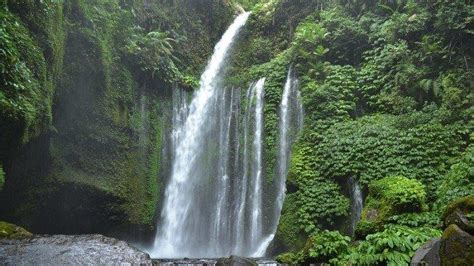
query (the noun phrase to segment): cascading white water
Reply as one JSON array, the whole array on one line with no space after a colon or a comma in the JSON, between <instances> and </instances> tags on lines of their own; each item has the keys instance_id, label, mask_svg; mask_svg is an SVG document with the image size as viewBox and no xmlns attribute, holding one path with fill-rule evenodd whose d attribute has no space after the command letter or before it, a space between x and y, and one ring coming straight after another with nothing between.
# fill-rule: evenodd
<instances>
[{"instance_id":1,"label":"cascading white water","mask_svg":"<svg viewBox=\"0 0 474 266\"><path fill-rule=\"evenodd\" d=\"M188 104L186 92L175 88L173 92L173 111L170 150L169 154L172 160L171 177L167 186L155 241L150 254L154 257L168 258L189 257L193 258L220 257L234 255L259 257L264 255L275 234L285 193L285 183L289 160L290 148L296 132L301 126L303 113L297 89L297 82L290 70L284 89L280 113L280 150L278 158L279 166L276 179L277 187L265 190L263 186L263 154L265 77L250 85L247 91L242 114L240 107L240 89L223 88L222 80L227 57L236 37L248 18L249 13L245 13L237 17L216 46L212 57L205 71L201 77L200 88L194 93L192 101ZM263 194L267 192L266 198L275 196L274 215L263 204Z\"/></svg>"},{"instance_id":2,"label":"cascading white water","mask_svg":"<svg viewBox=\"0 0 474 266\"><path fill-rule=\"evenodd\" d=\"M236 217L236 223L234 227L234 235L236 236L234 250L237 254L241 254L245 251L241 249L245 246L245 210L247 197L248 177L249 148L248 146L249 138L249 129L251 121L252 107L255 87L253 83L248 90L246 95L247 105L245 111L244 119L243 124L243 151L242 162L243 166L241 178L241 182L236 182L236 187L240 187L240 193L237 193L238 199L235 210L234 217Z\"/></svg>"},{"instance_id":3,"label":"cascading white water","mask_svg":"<svg viewBox=\"0 0 474 266\"><path fill-rule=\"evenodd\" d=\"M254 156L252 164L252 180L251 185L252 189L250 197L251 201L250 207L252 211L251 213L250 230L250 243L252 249L258 248L259 241L262 237L262 170L262 145L263 123L263 102L265 78L261 78L255 85L255 99L256 103L255 110L255 136L253 142L253 148Z\"/></svg>"},{"instance_id":4,"label":"cascading white water","mask_svg":"<svg viewBox=\"0 0 474 266\"><path fill-rule=\"evenodd\" d=\"M349 180L350 189L351 205L351 224L352 234L354 234L356 227L357 223L360 219L363 207L363 197L361 189L357 179L356 179L352 177Z\"/></svg>"},{"instance_id":5,"label":"cascading white water","mask_svg":"<svg viewBox=\"0 0 474 266\"><path fill-rule=\"evenodd\" d=\"M217 224L217 220L228 219L222 215L228 207L226 198L228 185L225 167L218 167L217 173L211 166L216 161L215 150L225 145L228 139L225 132L229 128L215 132L216 125L222 129L221 124L228 124L228 116L222 113L217 104L219 100L219 88L222 70L230 50L240 30L245 24L250 13L243 13L236 18L216 46L213 55L201 77L199 90L195 93L189 107L189 112L185 122L177 134L177 144L174 148L174 154L171 178L166 189L161 218L154 244L150 254L155 257L210 257L227 255L229 249L220 241L228 242L226 233L228 226L227 221ZM208 181L214 175L218 177L217 188L210 186ZM211 138L221 134L217 145ZM221 121L215 118L223 115L227 118ZM219 165L228 163L226 159L221 159Z\"/></svg>"},{"instance_id":6,"label":"cascading white water","mask_svg":"<svg viewBox=\"0 0 474 266\"><path fill-rule=\"evenodd\" d=\"M288 72L286 81L284 87L280 108L279 131L279 143L278 166L278 173L275 181L277 186L276 191L276 201L274 207L274 211L272 219L271 232L261 243L260 247L252 254L257 257L263 256L266 250L273 239L276 232L284 200L286 188L286 179L288 172L289 161L291 149L291 145L295 138L296 133L302 129L303 109L298 88L298 81L293 75L291 67Z\"/></svg>"}]
</instances>

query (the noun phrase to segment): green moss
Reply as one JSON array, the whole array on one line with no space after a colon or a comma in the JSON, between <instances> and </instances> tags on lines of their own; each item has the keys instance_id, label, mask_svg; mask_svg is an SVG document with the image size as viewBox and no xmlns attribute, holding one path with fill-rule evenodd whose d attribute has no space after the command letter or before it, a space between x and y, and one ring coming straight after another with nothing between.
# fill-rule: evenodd
<instances>
[{"instance_id":1,"label":"green moss","mask_svg":"<svg viewBox=\"0 0 474 266\"><path fill-rule=\"evenodd\" d=\"M443 233L441 240L440 257L441 261L441 265L472 265L474 262L474 237L471 235L463 231L455 224L450 224Z\"/></svg>"},{"instance_id":2,"label":"green moss","mask_svg":"<svg viewBox=\"0 0 474 266\"><path fill-rule=\"evenodd\" d=\"M419 181L400 176L393 177L389 177L378 180L369 184L369 197L371 197L368 201L374 200L374 205L379 205L378 207L386 208L388 209L383 211L388 215L392 215L396 213L414 212L418 212L423 210L425 206L426 194L424 187Z\"/></svg>"},{"instance_id":3,"label":"green moss","mask_svg":"<svg viewBox=\"0 0 474 266\"><path fill-rule=\"evenodd\" d=\"M466 150L456 164L454 164L446 175L445 179L439 187L437 194L438 198L435 204L436 210L441 214L448 204L457 199L463 197L474 194L474 146L471 144Z\"/></svg>"},{"instance_id":4,"label":"green moss","mask_svg":"<svg viewBox=\"0 0 474 266\"><path fill-rule=\"evenodd\" d=\"M306 241L300 225L298 221L297 211L298 207L296 204L297 196L294 194L288 194L285 199L285 200L277 231L275 238L278 244L283 246L286 250L290 250L295 251L301 249L304 245Z\"/></svg>"},{"instance_id":5,"label":"green moss","mask_svg":"<svg viewBox=\"0 0 474 266\"><path fill-rule=\"evenodd\" d=\"M3 221L0 221L0 239L20 239L32 237L32 234L23 228Z\"/></svg>"},{"instance_id":6,"label":"green moss","mask_svg":"<svg viewBox=\"0 0 474 266\"><path fill-rule=\"evenodd\" d=\"M2 90L0 93L0 131L4 134L0 143L0 157L4 157L4 153L16 148L32 139L48 129L51 121L51 109L52 93L51 86L46 86L47 76L46 61L37 44L28 31L17 17L6 10L0 10L1 26L0 49L4 51L1 55L1 73Z\"/></svg>"},{"instance_id":7,"label":"green moss","mask_svg":"<svg viewBox=\"0 0 474 266\"><path fill-rule=\"evenodd\" d=\"M382 228L379 223L372 221L367 220L366 216L362 214L361 220L357 223L355 231L355 235L356 239L364 239L367 235L376 233L377 232L381 230Z\"/></svg>"},{"instance_id":8,"label":"green moss","mask_svg":"<svg viewBox=\"0 0 474 266\"><path fill-rule=\"evenodd\" d=\"M441 218L443 220L455 211L459 211L463 214L471 214L474 210L474 196L470 194L470 196L463 197L456 200L448 205L444 211Z\"/></svg>"},{"instance_id":9,"label":"green moss","mask_svg":"<svg viewBox=\"0 0 474 266\"><path fill-rule=\"evenodd\" d=\"M389 220L396 215L411 213L417 213L426 209L426 194L423 185L418 181L400 176L382 178L369 184L369 194L366 200L364 208L361 215L361 219L358 223L356 229L356 238L361 239L370 234L375 233L383 229L384 225L392 222L396 223L398 222ZM411 217L412 220L417 217Z\"/></svg>"}]
</instances>

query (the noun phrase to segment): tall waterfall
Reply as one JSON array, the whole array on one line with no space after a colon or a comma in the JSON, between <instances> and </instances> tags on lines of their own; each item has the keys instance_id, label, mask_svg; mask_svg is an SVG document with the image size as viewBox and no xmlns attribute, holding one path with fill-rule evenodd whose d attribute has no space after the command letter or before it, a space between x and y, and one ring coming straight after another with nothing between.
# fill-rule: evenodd
<instances>
[{"instance_id":1,"label":"tall waterfall","mask_svg":"<svg viewBox=\"0 0 474 266\"><path fill-rule=\"evenodd\" d=\"M276 197L273 214L271 222L271 233L261 242L261 246L252 254L257 257L263 256L266 250L273 239L277 229L280 216L284 200L286 188L286 179L288 172L289 161L292 143L295 139L297 133L301 130L303 123L303 108L300 97L300 93L298 89L299 81L294 77L291 67L288 72L286 81L284 87L279 113L280 114L279 125L279 142L278 165L276 180Z\"/></svg>"},{"instance_id":2,"label":"tall waterfall","mask_svg":"<svg viewBox=\"0 0 474 266\"><path fill-rule=\"evenodd\" d=\"M186 93L176 87L173 91L173 111L170 150L169 155L172 161L171 171L164 197L163 206L153 247L150 252L153 257L168 258L188 257L197 258L208 258L235 255L254 257L262 257L275 234L284 198L286 176L289 162L290 146L302 122L302 109L297 88L298 83L290 69L284 89L280 112L280 151L278 155L279 167L276 172L275 186L265 186L263 154L265 90L265 77L253 82L242 96L240 88L227 88L223 86L223 75L227 59L240 29L244 26L250 13L245 13L237 17L216 46L212 57L205 71L201 76L200 87L194 94L189 105ZM264 206L264 201L275 203L270 206Z\"/></svg>"},{"instance_id":3,"label":"tall waterfall","mask_svg":"<svg viewBox=\"0 0 474 266\"><path fill-rule=\"evenodd\" d=\"M279 146L278 169L278 182L277 199L275 211L275 221L278 221L283 204L286 187L286 178L288 171L289 161L292 141L294 141L294 136L297 131L301 130L303 123L302 121L303 117L303 109L298 88L298 80L293 75L292 70L290 67L284 89L282 99L280 106L279 135ZM292 128L294 132L291 132Z\"/></svg>"},{"instance_id":4,"label":"tall waterfall","mask_svg":"<svg viewBox=\"0 0 474 266\"><path fill-rule=\"evenodd\" d=\"M363 207L363 198L359 183L358 182L353 176L349 180L350 189L351 205L351 225L352 233L354 234L357 222L360 220L361 215Z\"/></svg>"},{"instance_id":5,"label":"tall waterfall","mask_svg":"<svg viewBox=\"0 0 474 266\"><path fill-rule=\"evenodd\" d=\"M232 97L221 95L231 91L220 88L223 70L230 51L240 30L246 23L250 13L243 13L236 18L215 47L214 52L200 80L200 87L193 96L189 109L186 120L180 128L173 132L176 136L176 144L173 153L173 162L170 179L167 185L160 222L151 255L157 257L208 257L225 256L232 252L231 225L232 218L227 213L231 207L228 198L230 194L228 167L229 163L229 146L230 118L233 112L227 110L228 106L233 106ZM230 103L222 99L231 99Z\"/></svg>"}]
</instances>

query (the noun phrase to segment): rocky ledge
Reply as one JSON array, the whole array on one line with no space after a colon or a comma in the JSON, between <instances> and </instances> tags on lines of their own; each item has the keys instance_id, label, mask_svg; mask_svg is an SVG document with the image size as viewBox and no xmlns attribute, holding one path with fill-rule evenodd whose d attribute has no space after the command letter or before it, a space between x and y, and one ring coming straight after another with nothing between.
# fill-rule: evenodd
<instances>
[{"instance_id":1,"label":"rocky ledge","mask_svg":"<svg viewBox=\"0 0 474 266\"><path fill-rule=\"evenodd\" d=\"M87 264L92 265L141 264L152 265L149 255L131 246L126 242L96 234L97 235L55 235L33 236L21 239L0 239L0 265L22 265L72 265L82 265Z\"/></svg>"}]
</instances>

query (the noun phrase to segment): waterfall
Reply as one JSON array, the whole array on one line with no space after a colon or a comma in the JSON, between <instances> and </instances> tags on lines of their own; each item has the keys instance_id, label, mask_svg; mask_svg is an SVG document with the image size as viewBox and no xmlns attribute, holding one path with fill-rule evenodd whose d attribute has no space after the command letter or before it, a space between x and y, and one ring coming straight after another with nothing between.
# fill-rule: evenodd
<instances>
[{"instance_id":1,"label":"waterfall","mask_svg":"<svg viewBox=\"0 0 474 266\"><path fill-rule=\"evenodd\" d=\"M223 70L231 48L240 30L246 23L250 13L243 13L237 17L217 44L213 54L200 80L200 88L196 91L190 104L185 122L177 130L173 130L173 140L177 140L173 152L174 157L171 172L171 177L166 188L163 207L153 247L150 253L155 257L211 257L227 255L230 250L230 219L226 212L230 208L228 198L229 192L228 159L229 151L227 150L230 130L229 121L231 112L226 110L227 106L233 106L231 100L229 105L222 102L227 98L225 89L220 88ZM218 180L212 180L214 175Z\"/></svg>"},{"instance_id":2,"label":"waterfall","mask_svg":"<svg viewBox=\"0 0 474 266\"><path fill-rule=\"evenodd\" d=\"M356 178L350 177L352 178L349 178L350 191L351 203L351 224L352 234L354 234L356 227L358 221L360 220L361 214L363 207L363 198L361 190L358 182Z\"/></svg>"},{"instance_id":3,"label":"waterfall","mask_svg":"<svg viewBox=\"0 0 474 266\"><path fill-rule=\"evenodd\" d=\"M286 179L288 171L289 161L291 148L291 144L294 139L290 131L293 128L298 131L302 128L303 110L300 97L300 93L298 89L298 80L293 77L292 69L290 68L288 72L281 101L280 108L279 133L279 147L277 185L278 183L277 195L277 199L275 211L275 220L278 221L283 204L286 187ZM293 117L294 121L291 121Z\"/></svg>"},{"instance_id":4,"label":"waterfall","mask_svg":"<svg viewBox=\"0 0 474 266\"><path fill-rule=\"evenodd\" d=\"M276 186L264 190L263 185L264 179L263 154L265 77L251 84L242 100L240 88L223 88L223 75L228 56L240 29L245 25L249 12L238 16L215 47L214 53L200 80L200 87L194 94L188 105L186 92L177 88L173 89L172 101L173 107L170 153L172 162L170 177L165 192L161 214L157 224L157 231L154 244L150 253L152 257L169 258L189 257L194 258L209 258L233 255L260 257L264 255L275 234L284 198L286 177L288 170L291 143L294 141L296 133L301 127L303 113L298 90L298 82L290 69L284 89L280 111L280 121L279 126L280 142L277 173L275 179ZM263 206L264 193L268 193L265 197L275 197L274 209ZM244 104L241 109L241 99Z\"/></svg>"},{"instance_id":5,"label":"waterfall","mask_svg":"<svg viewBox=\"0 0 474 266\"><path fill-rule=\"evenodd\" d=\"M238 254L242 254L243 252L242 248L245 244L245 211L247 196L248 179L249 146L248 148L250 126L251 120L252 106L254 94L254 89L255 87L253 83L248 90L246 95L247 105L245 111L243 125L243 140L242 173L241 178L239 183L238 181L236 187L241 189L236 191L241 193L237 193L237 202L234 217L236 217L236 223L234 227L234 235L236 236L234 250Z\"/></svg>"},{"instance_id":6,"label":"waterfall","mask_svg":"<svg viewBox=\"0 0 474 266\"><path fill-rule=\"evenodd\" d=\"M251 185L252 189L250 197L252 201L250 206L251 210L250 235L250 245L251 249L258 248L258 243L262 236L262 170L262 145L263 123L263 102L265 78L261 78L255 85L255 134L253 144L253 150L254 154L252 164L252 181Z\"/></svg>"},{"instance_id":7,"label":"waterfall","mask_svg":"<svg viewBox=\"0 0 474 266\"><path fill-rule=\"evenodd\" d=\"M279 133L279 143L278 166L277 174L275 182L276 184L276 198L272 220L272 231L262 242L260 247L255 251L254 256L258 257L263 256L267 248L273 239L276 232L283 204L286 188L286 179L288 171L289 161L292 143L295 139L296 133L301 130L303 122L303 109L298 88L298 81L293 75L291 67L290 67L284 87L280 106Z\"/></svg>"}]
</instances>

